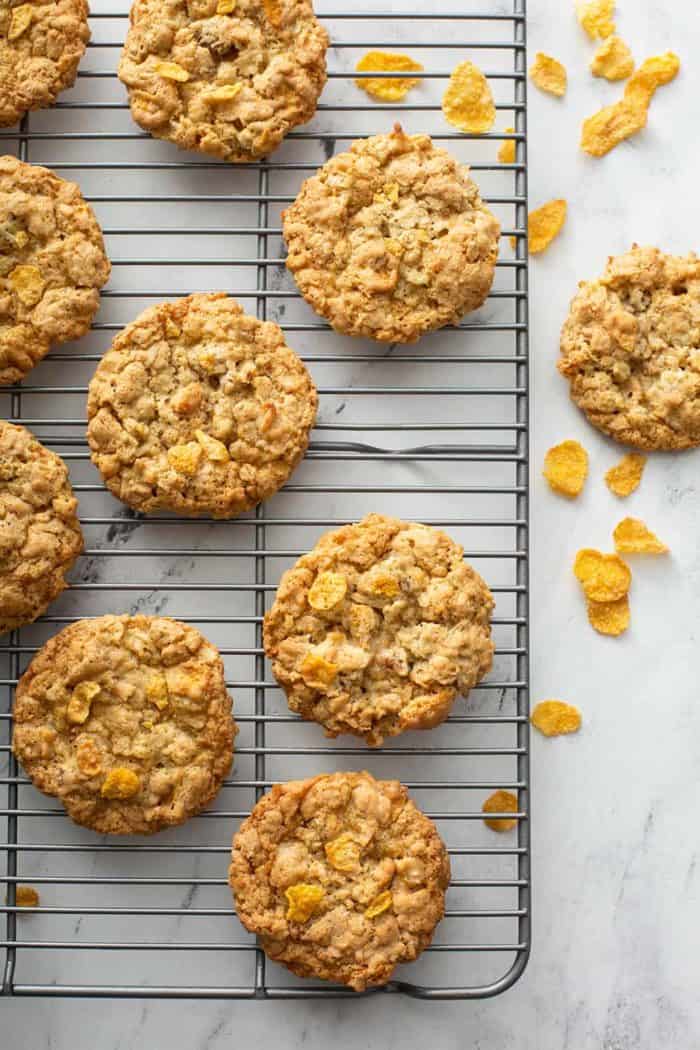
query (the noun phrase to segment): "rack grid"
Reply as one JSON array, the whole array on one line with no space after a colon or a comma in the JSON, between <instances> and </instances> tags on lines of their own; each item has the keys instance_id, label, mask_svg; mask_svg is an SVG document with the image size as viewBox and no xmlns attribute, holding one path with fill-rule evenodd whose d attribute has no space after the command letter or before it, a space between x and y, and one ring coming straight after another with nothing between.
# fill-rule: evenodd
<instances>
[{"instance_id":1,"label":"rack grid","mask_svg":"<svg viewBox=\"0 0 700 1050\"><path fill-rule=\"evenodd\" d=\"M74 87L53 109L32 114L18 128L0 132L3 150L77 180L101 221L114 270L91 334L50 354L23 383L0 393L2 415L29 427L69 463L87 546L72 575L72 586L37 623L0 638L0 885L0 972L4 996L273 998L354 996L343 988L311 986L269 962L235 918L225 877L232 833L260 796L276 781L347 767L401 779L437 824L448 845L454 870L445 915L432 947L382 991L435 999L473 998L501 993L525 970L530 944L528 685L528 395L525 0L485 0L481 9L465 14L458 0L441 0L440 9L352 13L349 7L317 12L330 33L329 80L315 119L264 162L232 167L156 142L133 125L115 70L129 10L98 6L91 16L93 38ZM136 515L106 494L86 451L84 406L87 382L112 334L153 300L223 288L263 319L275 320L309 366L320 390L320 415L306 459L283 490L254 512L231 522ZM375 750L347 738L325 743L318 728L290 715L262 652L262 619L282 572L327 529L374 510L445 527L494 591L496 658L492 674L434 731L404 735ZM41 643L75 618L127 611L166 613L197 624L221 649L240 729L234 769L211 810L152 839L109 840L73 825L55 803L36 792L10 754L12 697L18 678ZM410 132L425 131L470 165L487 201L502 222L502 241L494 288L485 306L456 326L424 337L415 347L383 347L335 335L304 305L285 269L279 215L306 176L353 139L388 129L396 119ZM488 74L497 104L497 128L488 135L464 135L451 129L440 112L440 97L453 66L472 57ZM355 86L354 63L369 48L407 51L426 65L420 84L402 104L377 103ZM497 836L483 825L480 803L496 787L518 793L518 833ZM15 904L16 885L29 883L42 894L39 909L20 909ZM496 149L508 137L516 141L516 163L499 164Z\"/></svg>"}]
</instances>

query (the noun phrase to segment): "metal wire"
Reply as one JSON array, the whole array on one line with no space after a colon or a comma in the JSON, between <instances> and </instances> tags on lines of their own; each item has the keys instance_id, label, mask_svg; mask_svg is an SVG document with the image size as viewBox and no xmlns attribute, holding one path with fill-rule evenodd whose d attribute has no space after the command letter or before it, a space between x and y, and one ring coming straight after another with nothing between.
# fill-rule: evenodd
<instances>
[{"instance_id":1,"label":"metal wire","mask_svg":"<svg viewBox=\"0 0 700 1050\"><path fill-rule=\"evenodd\" d=\"M471 998L497 994L512 984L525 968L530 944L528 693L528 349L525 0L512 0L512 9L463 12L455 5L443 13L320 11L331 34L329 84L313 124L293 133L271 159L233 168L156 143L133 125L115 71L127 9L93 12L93 40L76 85L50 112L35 114L0 135L5 150L78 180L101 220L114 269L99 318L84 341L50 354L26 382L0 393L3 415L30 427L69 462L87 543L68 590L39 622L0 639L0 687L7 697L0 719L0 878L7 892L0 910L0 968L3 995L44 996L243 998L347 997L348 991L297 981L270 962L236 922L225 877L232 831L276 780L334 769L369 767L375 775L399 777L442 830L454 866L445 918L429 951L383 991L428 998ZM320 395L319 421L305 462L282 492L251 514L231 522L139 516L111 500L89 462L84 436L86 387L107 338L150 302L222 286L263 319L277 320L315 375ZM493 626L497 647L494 671L442 727L425 734L408 734L377 750L348 739L324 744L318 728L290 715L263 657L262 620L283 570L325 530L353 520L372 509L443 527L459 540L498 598ZM10 754L12 696L21 673L44 640L78 617L136 610L168 613L198 625L220 646L241 732L234 769L212 809L154 840L104 840L72 825L61 808L35 791ZM503 244L493 291L482 311L412 347L381 348L340 338L306 308L284 269L279 210L294 198L302 179L349 140L385 129L395 117L412 131L427 131L470 165L486 199L501 220ZM455 63L472 54L491 79L499 117L493 133L473 137L450 130L440 114L440 94ZM431 53L419 90L398 106L372 102L352 85L355 60L369 48ZM499 787L517 792L517 839L496 836L483 825L481 802ZM16 905L16 888L24 882L41 888L41 906L31 911ZM516 142L514 164L494 160L499 142ZM328 120L341 113L343 132L331 131Z\"/></svg>"}]
</instances>

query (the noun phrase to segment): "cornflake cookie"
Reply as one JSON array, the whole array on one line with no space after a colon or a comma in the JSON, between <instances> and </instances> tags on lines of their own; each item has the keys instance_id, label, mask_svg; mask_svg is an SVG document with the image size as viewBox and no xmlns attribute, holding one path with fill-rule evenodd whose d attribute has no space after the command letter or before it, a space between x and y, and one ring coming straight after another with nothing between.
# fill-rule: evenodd
<instances>
[{"instance_id":1,"label":"cornflake cookie","mask_svg":"<svg viewBox=\"0 0 700 1050\"><path fill-rule=\"evenodd\" d=\"M77 515L77 503L70 484L66 464L23 427L0 421L0 634L35 620L67 586L65 577L83 548L83 539Z\"/></svg>"},{"instance_id":2,"label":"cornflake cookie","mask_svg":"<svg viewBox=\"0 0 700 1050\"><path fill-rule=\"evenodd\" d=\"M399 781L376 781L369 773L338 773L277 785L261 799L234 837L229 879L238 916L246 929L257 934L267 955L301 977L314 977L345 984L358 991L388 982L397 964L414 961L431 942L436 925L444 915L444 896L450 879L449 856L433 822L416 807Z\"/></svg>"},{"instance_id":3,"label":"cornflake cookie","mask_svg":"<svg viewBox=\"0 0 700 1050\"><path fill-rule=\"evenodd\" d=\"M231 766L235 728L219 653L196 629L166 617L110 615L72 623L41 648L20 680L15 700L13 750L37 789L60 800L74 821L103 834L148 834L185 821L213 800Z\"/></svg>"},{"instance_id":4,"label":"cornflake cookie","mask_svg":"<svg viewBox=\"0 0 700 1050\"><path fill-rule=\"evenodd\" d=\"M87 332L99 305L99 291L109 278L110 264L106 256L101 230L90 206L83 200L78 186L60 178L46 168L27 164L10 156L0 157L0 385L12 384L22 379L53 345L78 338Z\"/></svg>"},{"instance_id":5,"label":"cornflake cookie","mask_svg":"<svg viewBox=\"0 0 700 1050\"><path fill-rule=\"evenodd\" d=\"M595 427L619 441L646 450L677 450L700 445L700 328L697 321L700 308L700 263L694 253L684 257L666 255L654 247L634 247L626 254L609 259L602 278L581 283L562 330L559 372L569 380L571 396Z\"/></svg>"},{"instance_id":6,"label":"cornflake cookie","mask_svg":"<svg viewBox=\"0 0 700 1050\"><path fill-rule=\"evenodd\" d=\"M0 4L0 128L16 124L25 113L52 105L61 91L73 85L79 64L89 40L88 7L86 0L57 0L22 3L5 0Z\"/></svg>"},{"instance_id":7,"label":"cornflake cookie","mask_svg":"<svg viewBox=\"0 0 700 1050\"><path fill-rule=\"evenodd\" d=\"M491 668L494 646L491 639L490 616L495 602L483 579L463 560L463 548L438 529L372 514L359 522L325 534L310 553L303 556L282 578L275 600L264 621L264 645L277 681L283 686L291 709L323 725L330 737L348 732L365 738L372 746L407 729L429 729L446 719L457 693L466 696Z\"/></svg>"},{"instance_id":8,"label":"cornflake cookie","mask_svg":"<svg viewBox=\"0 0 700 1050\"><path fill-rule=\"evenodd\" d=\"M288 249L287 264L307 302L339 332L384 341L411 343L427 332L458 321L462 315L481 306L488 294L493 280L500 230L499 223L483 203L467 169L424 135L407 136L397 124L392 133L354 142L349 152L338 154L303 184L295 203L283 213L283 230Z\"/></svg>"},{"instance_id":9,"label":"cornflake cookie","mask_svg":"<svg viewBox=\"0 0 700 1050\"><path fill-rule=\"evenodd\" d=\"M291 129L311 119L326 79L325 55L330 39L316 18L309 0L196 0L175 4L167 0L135 0L117 75L128 88L132 116L139 125L156 137L174 142L180 148L200 151L233 162L248 162L272 153Z\"/></svg>"},{"instance_id":10,"label":"cornflake cookie","mask_svg":"<svg viewBox=\"0 0 700 1050\"><path fill-rule=\"evenodd\" d=\"M276 492L303 457L315 419L318 394L300 358L288 347L279 326L246 315L238 303L223 293L195 295L147 309L118 335L101 361L88 390L88 437L93 459L112 494L133 508L147 512L168 508L184 515L236 516Z\"/></svg>"}]
</instances>

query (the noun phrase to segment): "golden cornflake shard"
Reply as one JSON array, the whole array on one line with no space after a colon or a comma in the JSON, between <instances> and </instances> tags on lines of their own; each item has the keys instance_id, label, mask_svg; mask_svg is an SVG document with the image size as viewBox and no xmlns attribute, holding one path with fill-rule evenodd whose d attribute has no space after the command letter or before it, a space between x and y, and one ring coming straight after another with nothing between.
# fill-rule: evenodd
<instances>
[{"instance_id":1,"label":"golden cornflake shard","mask_svg":"<svg viewBox=\"0 0 700 1050\"><path fill-rule=\"evenodd\" d=\"M153 68L156 73L163 78L180 82L187 82L190 78L190 73L177 63L165 61L159 61L154 64Z\"/></svg>"},{"instance_id":2,"label":"golden cornflake shard","mask_svg":"<svg viewBox=\"0 0 700 1050\"><path fill-rule=\"evenodd\" d=\"M40 903L40 897L38 891L33 887L25 885L18 885L16 891L16 906L29 908L38 907Z\"/></svg>"},{"instance_id":3,"label":"golden cornflake shard","mask_svg":"<svg viewBox=\"0 0 700 1050\"><path fill-rule=\"evenodd\" d=\"M611 636L618 636L626 631L630 622L630 610L628 594L615 601L607 602L588 601L587 608L589 621L597 632Z\"/></svg>"},{"instance_id":4,"label":"golden cornflake shard","mask_svg":"<svg viewBox=\"0 0 700 1050\"><path fill-rule=\"evenodd\" d=\"M506 790L498 790L485 800L482 806L482 812L486 814L495 813L516 813L518 809L518 799L513 793ZM484 817L484 823L494 831L503 832L511 830L518 824L517 819L511 818L496 818Z\"/></svg>"},{"instance_id":5,"label":"golden cornflake shard","mask_svg":"<svg viewBox=\"0 0 700 1050\"><path fill-rule=\"evenodd\" d=\"M442 105L443 114L448 122L463 132L475 134L487 132L493 127L496 113L492 92L487 80L479 68L470 61L465 61L457 66L452 72L448 86L443 96Z\"/></svg>"},{"instance_id":6,"label":"golden cornflake shard","mask_svg":"<svg viewBox=\"0 0 700 1050\"><path fill-rule=\"evenodd\" d=\"M423 72L423 66L405 54L377 51L369 51L356 64L356 72ZM379 100L393 102L402 100L411 88L420 83L420 78L366 78L356 79L355 84L371 96Z\"/></svg>"},{"instance_id":7,"label":"golden cornflake shard","mask_svg":"<svg viewBox=\"0 0 700 1050\"><path fill-rule=\"evenodd\" d=\"M613 532L616 550L621 553L637 553L658 554L667 553L669 549L641 520L630 517L626 517L618 523Z\"/></svg>"},{"instance_id":8,"label":"golden cornflake shard","mask_svg":"<svg viewBox=\"0 0 700 1050\"><path fill-rule=\"evenodd\" d=\"M590 67L593 76L604 78L610 81L624 80L631 75L634 69L634 59L628 46L618 36L611 36L601 44L591 60Z\"/></svg>"},{"instance_id":9,"label":"golden cornflake shard","mask_svg":"<svg viewBox=\"0 0 700 1050\"><path fill-rule=\"evenodd\" d=\"M289 887L284 891L289 905L286 915L287 920L302 923L307 922L317 909L325 895L324 889L319 885L300 883Z\"/></svg>"},{"instance_id":10,"label":"golden cornflake shard","mask_svg":"<svg viewBox=\"0 0 700 1050\"><path fill-rule=\"evenodd\" d=\"M590 601L601 602L617 601L627 595L631 582L631 572L625 562L616 554L604 554L592 549L583 549L577 553L574 565L574 573L581 583L586 596Z\"/></svg>"},{"instance_id":11,"label":"golden cornflake shard","mask_svg":"<svg viewBox=\"0 0 700 1050\"><path fill-rule=\"evenodd\" d=\"M542 52L537 52L534 62L529 71L530 78L535 85L543 91L559 97L564 96L567 86L567 72L563 64L554 58Z\"/></svg>"},{"instance_id":12,"label":"golden cornflake shard","mask_svg":"<svg viewBox=\"0 0 700 1050\"><path fill-rule=\"evenodd\" d=\"M615 24L613 20L613 16L615 9L615 0L576 0L576 12L579 22L591 39L604 39L612 35L615 31Z\"/></svg>"},{"instance_id":13,"label":"golden cornflake shard","mask_svg":"<svg viewBox=\"0 0 700 1050\"><path fill-rule=\"evenodd\" d=\"M585 449L577 441L568 440L549 449L545 456L543 475L547 480L552 490L571 499L577 497L582 490L588 471L588 456Z\"/></svg>"},{"instance_id":14,"label":"golden cornflake shard","mask_svg":"<svg viewBox=\"0 0 700 1050\"><path fill-rule=\"evenodd\" d=\"M556 199L548 202L528 215L528 249L530 254L537 254L545 250L562 229L566 220L567 212L567 202L563 199Z\"/></svg>"},{"instance_id":15,"label":"golden cornflake shard","mask_svg":"<svg viewBox=\"0 0 700 1050\"><path fill-rule=\"evenodd\" d=\"M370 919L378 916L386 911L392 906L393 900L391 892L385 891L377 896L365 910L365 917Z\"/></svg>"},{"instance_id":16,"label":"golden cornflake shard","mask_svg":"<svg viewBox=\"0 0 700 1050\"><path fill-rule=\"evenodd\" d=\"M577 707L558 700L546 700L538 703L532 712L530 718L531 724L544 735L550 737L577 732L581 725L581 713Z\"/></svg>"},{"instance_id":17,"label":"golden cornflake shard","mask_svg":"<svg viewBox=\"0 0 700 1050\"><path fill-rule=\"evenodd\" d=\"M608 470L605 475L605 482L611 492L617 496L623 498L635 491L641 480L646 462L646 457L637 453L630 453L623 456L619 463Z\"/></svg>"},{"instance_id":18,"label":"golden cornflake shard","mask_svg":"<svg viewBox=\"0 0 700 1050\"><path fill-rule=\"evenodd\" d=\"M516 157L516 143L514 139L504 140L498 151L498 161L504 164L511 164L515 163ZM504 133L511 134L515 132L515 127L508 127L504 129Z\"/></svg>"}]
</instances>

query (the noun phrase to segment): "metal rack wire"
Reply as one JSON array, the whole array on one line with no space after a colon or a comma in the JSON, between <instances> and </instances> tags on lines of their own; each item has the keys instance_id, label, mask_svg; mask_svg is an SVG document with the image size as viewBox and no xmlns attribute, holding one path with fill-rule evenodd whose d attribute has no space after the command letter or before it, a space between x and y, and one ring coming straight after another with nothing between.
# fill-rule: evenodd
<instances>
[{"instance_id":1,"label":"metal rack wire","mask_svg":"<svg viewBox=\"0 0 700 1050\"><path fill-rule=\"evenodd\" d=\"M329 81L316 118L264 162L233 168L156 143L133 125L115 71L128 8L93 11L93 40L75 86L53 110L32 114L19 129L0 133L4 149L78 181L103 225L114 272L91 335L50 355L23 384L0 394L3 415L26 425L69 462L87 545L68 590L39 622L0 639L0 685L6 697L0 716L0 880L8 891L0 909L0 970L4 995L248 998L325 997L349 994L332 987L311 987L268 961L236 921L225 880L232 830L272 782L326 770L369 767L376 776L399 777L436 821L450 849L453 871L446 915L431 949L384 990L428 998L469 998L497 994L514 982L526 966L530 940L528 800L528 388L526 222L525 0L484 0L482 9L465 15L458 0L443 0L439 13L319 11L330 33ZM109 336L151 301L214 288L227 289L260 317L276 320L311 369L321 393L319 421L306 459L284 490L254 513L232 522L186 521L162 515L143 519L107 495L88 459L84 433L85 388ZM460 541L495 593L496 664L490 678L437 730L404 736L377 751L345 739L325 744L318 728L291 716L263 658L261 620L282 571L323 532L373 509L442 526ZM241 731L234 771L211 810L152 840L110 840L73 826L57 805L34 790L10 754L12 694L18 677L42 642L77 617L136 610L177 616L197 624L221 649ZM352 139L386 129L398 118L409 131L426 131L468 163L504 229L497 278L487 304L456 327L425 337L416 347L382 348L336 336L301 301L284 268L279 215L308 173ZM440 114L440 96L453 66L472 56L489 75L497 102L498 126L490 135L465 136L451 130ZM374 102L353 85L355 61L370 47L426 55L421 84L398 106ZM486 795L499 786L519 793L518 835L496 836L483 825L480 807ZM41 907L30 912L15 905L16 886L24 882L40 889ZM506 138L516 139L516 163L498 164L496 148Z\"/></svg>"}]
</instances>

